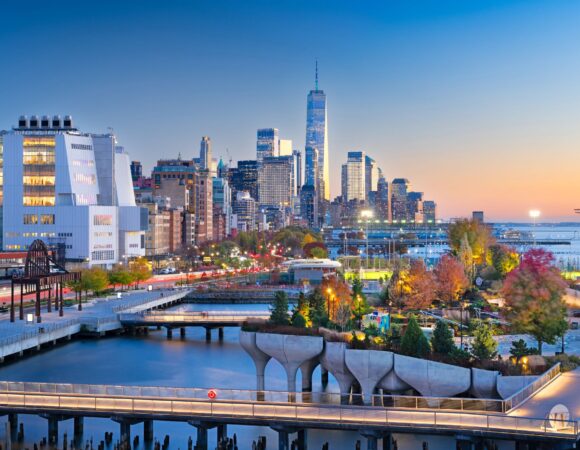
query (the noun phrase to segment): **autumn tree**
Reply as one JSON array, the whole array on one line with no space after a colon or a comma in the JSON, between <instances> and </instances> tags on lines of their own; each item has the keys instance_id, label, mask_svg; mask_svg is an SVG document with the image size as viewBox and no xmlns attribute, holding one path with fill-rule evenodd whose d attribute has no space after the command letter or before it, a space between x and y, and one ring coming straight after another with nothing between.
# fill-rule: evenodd
<instances>
[{"instance_id":1,"label":"autumn tree","mask_svg":"<svg viewBox=\"0 0 580 450\"><path fill-rule=\"evenodd\" d=\"M352 302L351 294L351 290L347 283L343 281L336 276L331 276L324 279L320 286L321 291L326 299L326 307L329 318L333 321L336 321L336 317L339 305L345 303L350 306Z\"/></svg>"},{"instance_id":2,"label":"autumn tree","mask_svg":"<svg viewBox=\"0 0 580 450\"><path fill-rule=\"evenodd\" d=\"M400 262L394 266L393 273L389 281L388 288L388 298L392 304L399 308L403 308L405 305L405 300L411 291L411 287L409 283L409 268Z\"/></svg>"},{"instance_id":3,"label":"autumn tree","mask_svg":"<svg viewBox=\"0 0 580 450\"><path fill-rule=\"evenodd\" d=\"M449 244L454 254L458 255L460 251L462 243L465 237L472 251L473 259L475 264L482 264L486 263L487 254L489 246L495 244L495 238L492 236L490 227L476 220L461 219L449 225L448 232Z\"/></svg>"},{"instance_id":4,"label":"autumn tree","mask_svg":"<svg viewBox=\"0 0 580 450\"><path fill-rule=\"evenodd\" d=\"M152 274L152 270L151 263L144 257L139 257L129 263L130 271L133 278L136 283L136 287L138 287L140 282L144 282L151 278Z\"/></svg>"},{"instance_id":5,"label":"autumn tree","mask_svg":"<svg viewBox=\"0 0 580 450\"><path fill-rule=\"evenodd\" d=\"M511 247L501 244L497 244L490 247L491 263L496 272L501 278L505 278L506 275L517 267L519 263L519 257L517 252Z\"/></svg>"},{"instance_id":6,"label":"autumn tree","mask_svg":"<svg viewBox=\"0 0 580 450\"><path fill-rule=\"evenodd\" d=\"M454 257L450 255L443 255L440 259L434 270L436 282L436 292L440 300L444 302L452 302L458 300L469 286L469 280L467 279L463 265Z\"/></svg>"},{"instance_id":7,"label":"autumn tree","mask_svg":"<svg viewBox=\"0 0 580 450\"><path fill-rule=\"evenodd\" d=\"M134 280L133 275L129 269L125 266L121 265L117 265L108 274L109 283L113 285L114 288L116 288L116 285L121 285L121 287L130 285Z\"/></svg>"},{"instance_id":8,"label":"autumn tree","mask_svg":"<svg viewBox=\"0 0 580 450\"><path fill-rule=\"evenodd\" d=\"M566 308L563 298L566 286L558 270L553 264L554 259L553 254L542 249L531 249L523 255L520 265L507 275L502 291L505 301L508 319L510 320L515 331L529 334L535 338L538 344L538 352L542 354L542 346L544 342L551 344L555 343L556 339L564 334L568 326L566 318Z\"/></svg>"},{"instance_id":9,"label":"autumn tree","mask_svg":"<svg viewBox=\"0 0 580 450\"><path fill-rule=\"evenodd\" d=\"M415 259L411 261L410 268L407 275L408 294L404 300L405 307L411 309L422 309L429 308L435 299L435 278L433 273L428 271L424 263L421 259Z\"/></svg>"},{"instance_id":10,"label":"autumn tree","mask_svg":"<svg viewBox=\"0 0 580 450\"><path fill-rule=\"evenodd\" d=\"M363 292L363 284L359 277L355 277L352 282L351 289L351 296L352 300L351 309L352 314L357 323L357 327L360 328L362 317L372 311L367 302L366 296Z\"/></svg>"}]
</instances>

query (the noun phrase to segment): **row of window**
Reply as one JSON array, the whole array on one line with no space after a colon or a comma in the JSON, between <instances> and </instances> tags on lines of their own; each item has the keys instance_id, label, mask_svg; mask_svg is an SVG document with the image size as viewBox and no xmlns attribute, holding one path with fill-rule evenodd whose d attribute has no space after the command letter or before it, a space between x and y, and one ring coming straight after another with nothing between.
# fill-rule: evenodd
<instances>
[{"instance_id":1,"label":"row of window","mask_svg":"<svg viewBox=\"0 0 580 450\"><path fill-rule=\"evenodd\" d=\"M94 160L86 160L80 159L76 159L72 161L72 166L75 167L94 167Z\"/></svg>"},{"instance_id":2,"label":"row of window","mask_svg":"<svg viewBox=\"0 0 580 450\"><path fill-rule=\"evenodd\" d=\"M91 145L74 143L71 143L71 148L77 150L91 150L93 149Z\"/></svg>"},{"instance_id":3,"label":"row of window","mask_svg":"<svg viewBox=\"0 0 580 450\"><path fill-rule=\"evenodd\" d=\"M93 174L74 173L74 178L75 182L80 183L78 184L94 185L96 184L96 176Z\"/></svg>"},{"instance_id":4,"label":"row of window","mask_svg":"<svg viewBox=\"0 0 580 450\"><path fill-rule=\"evenodd\" d=\"M76 205L96 205L97 203L97 198L96 194L84 194L80 193L82 194L75 194L76 201Z\"/></svg>"},{"instance_id":5,"label":"row of window","mask_svg":"<svg viewBox=\"0 0 580 450\"><path fill-rule=\"evenodd\" d=\"M60 232L59 234L58 232L58 237L72 237L73 235L73 233L67 232Z\"/></svg>"},{"instance_id":6,"label":"row of window","mask_svg":"<svg viewBox=\"0 0 580 450\"><path fill-rule=\"evenodd\" d=\"M51 232L22 232L24 233L16 232L6 232L5 235L6 238L33 237L55 237L57 233Z\"/></svg>"},{"instance_id":7,"label":"row of window","mask_svg":"<svg viewBox=\"0 0 580 450\"><path fill-rule=\"evenodd\" d=\"M112 237L113 233L109 231L97 231L99 232L94 232L94 237L99 238L108 237Z\"/></svg>"},{"instance_id":8,"label":"row of window","mask_svg":"<svg viewBox=\"0 0 580 450\"><path fill-rule=\"evenodd\" d=\"M111 249L113 248L112 244L95 244L93 248L96 249Z\"/></svg>"},{"instance_id":9,"label":"row of window","mask_svg":"<svg viewBox=\"0 0 580 450\"><path fill-rule=\"evenodd\" d=\"M91 254L92 260L97 261L106 260L110 260L114 259L114 250L98 250L96 251L92 251Z\"/></svg>"},{"instance_id":10,"label":"row of window","mask_svg":"<svg viewBox=\"0 0 580 450\"><path fill-rule=\"evenodd\" d=\"M93 219L93 224L96 226L108 226L112 225L112 215L106 214L102 214L100 215L95 215Z\"/></svg>"},{"instance_id":11,"label":"row of window","mask_svg":"<svg viewBox=\"0 0 580 450\"><path fill-rule=\"evenodd\" d=\"M35 214L25 214L23 217L23 224L28 225L34 224L51 225L55 224L55 214L43 214L39 215Z\"/></svg>"}]
</instances>

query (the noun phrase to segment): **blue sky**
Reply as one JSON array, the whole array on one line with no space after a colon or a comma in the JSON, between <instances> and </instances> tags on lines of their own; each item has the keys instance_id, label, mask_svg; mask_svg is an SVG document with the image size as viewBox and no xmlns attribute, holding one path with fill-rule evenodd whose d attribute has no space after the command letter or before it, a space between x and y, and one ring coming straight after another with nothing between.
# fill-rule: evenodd
<instances>
[{"instance_id":1,"label":"blue sky","mask_svg":"<svg viewBox=\"0 0 580 450\"><path fill-rule=\"evenodd\" d=\"M321 87L328 95L332 195L339 194L339 167L349 150L365 150L378 161L388 178L406 177L429 198L435 198L444 217L467 215L474 209L484 209L491 219L525 219L529 208L539 208L546 219L573 219L572 208L580 207L578 167L580 136L580 57L580 2L570 0L526 1L318 1L90 1L36 2L3 2L0 38L2 51L0 128L10 128L21 114L72 114L83 131L104 131L111 126L134 159L141 159L149 169L158 157L197 156L201 135L212 136L215 154L226 156L226 147L235 160L254 158L256 128L275 127L298 148L304 147L306 94L313 86L315 58L319 59Z\"/></svg>"}]
</instances>

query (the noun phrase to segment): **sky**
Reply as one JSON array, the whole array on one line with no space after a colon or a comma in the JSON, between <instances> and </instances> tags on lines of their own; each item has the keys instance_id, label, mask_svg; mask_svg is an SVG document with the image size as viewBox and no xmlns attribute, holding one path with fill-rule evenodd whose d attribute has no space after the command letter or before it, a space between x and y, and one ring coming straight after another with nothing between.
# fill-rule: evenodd
<instances>
[{"instance_id":1,"label":"sky","mask_svg":"<svg viewBox=\"0 0 580 450\"><path fill-rule=\"evenodd\" d=\"M406 177L414 188L437 202L439 215L446 218L470 215L472 210L484 210L489 221L528 220L529 209L540 209L544 221L577 220L572 209L580 207L580 57L580 3L576 0L394 0L370 1L319 0L212 0L206 1L182 0L16 1L2 0L0 30L0 130L14 126L20 114L71 114L82 131L105 132L110 126L128 152L150 170L159 157L197 157L201 135L211 136L215 156L235 160L255 158L256 129L273 126L298 149L304 148L307 93L314 88L314 61L319 60L320 86L327 94L331 189L332 197L340 193L340 167L349 151L362 149L377 160L387 179Z\"/></svg>"}]
</instances>

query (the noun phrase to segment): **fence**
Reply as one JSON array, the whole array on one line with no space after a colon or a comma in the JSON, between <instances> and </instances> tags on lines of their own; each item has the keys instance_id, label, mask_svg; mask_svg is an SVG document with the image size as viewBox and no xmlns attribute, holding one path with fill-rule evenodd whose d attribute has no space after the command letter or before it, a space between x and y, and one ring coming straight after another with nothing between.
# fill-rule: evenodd
<instances>
[{"instance_id":1,"label":"fence","mask_svg":"<svg viewBox=\"0 0 580 450\"><path fill-rule=\"evenodd\" d=\"M504 400L504 411L508 412L514 409L539 390L543 388L561 373L561 366L559 362L541 375L536 380L515 393L511 396Z\"/></svg>"}]
</instances>

